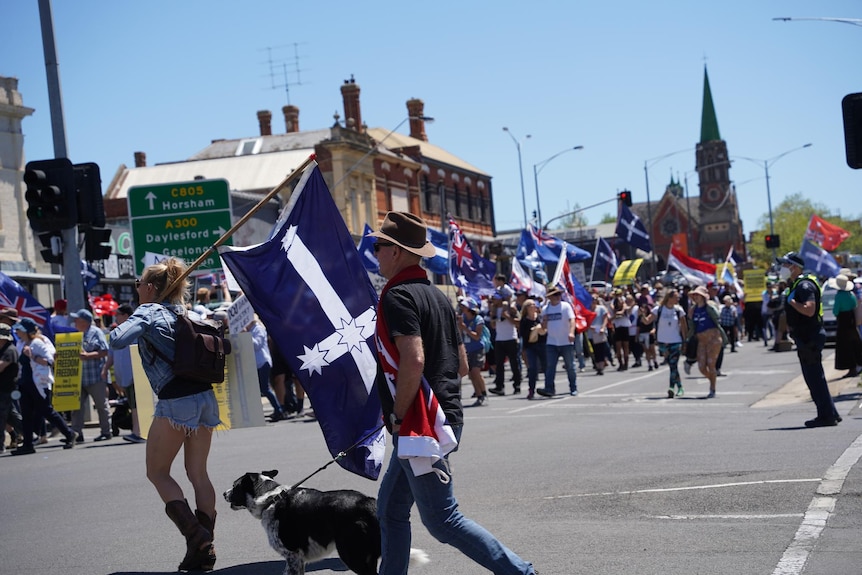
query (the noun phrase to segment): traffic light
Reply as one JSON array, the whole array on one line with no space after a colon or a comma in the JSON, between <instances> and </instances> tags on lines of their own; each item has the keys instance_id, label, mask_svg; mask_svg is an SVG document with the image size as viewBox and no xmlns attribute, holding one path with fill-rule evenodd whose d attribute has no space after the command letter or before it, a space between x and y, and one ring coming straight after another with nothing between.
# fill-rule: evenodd
<instances>
[{"instance_id":1,"label":"traffic light","mask_svg":"<svg viewBox=\"0 0 862 575\"><path fill-rule=\"evenodd\" d=\"M103 199L101 187L100 169L96 163L90 163L74 164L75 185L77 192L77 223L83 226L101 228L105 226L105 216Z\"/></svg>"},{"instance_id":2,"label":"traffic light","mask_svg":"<svg viewBox=\"0 0 862 575\"><path fill-rule=\"evenodd\" d=\"M50 263L63 264L63 245L60 233L56 231L44 232L38 234L39 239L45 249L40 250L42 257L45 262Z\"/></svg>"},{"instance_id":3,"label":"traffic light","mask_svg":"<svg viewBox=\"0 0 862 575\"><path fill-rule=\"evenodd\" d=\"M74 171L71 162L65 158L28 162L25 168L24 181L26 185L25 198L28 202L27 217L33 230L38 232L63 230L75 226L77 222L77 206Z\"/></svg>"},{"instance_id":4,"label":"traffic light","mask_svg":"<svg viewBox=\"0 0 862 575\"><path fill-rule=\"evenodd\" d=\"M95 261L107 259L110 255L112 250L110 243L111 234L112 230L108 228L104 229L100 228L92 228L84 230L85 242L85 259L88 261Z\"/></svg>"},{"instance_id":5,"label":"traffic light","mask_svg":"<svg viewBox=\"0 0 862 575\"><path fill-rule=\"evenodd\" d=\"M780 248L780 236L777 234L766 234L765 237L765 244L766 248Z\"/></svg>"},{"instance_id":6,"label":"traffic light","mask_svg":"<svg viewBox=\"0 0 862 575\"><path fill-rule=\"evenodd\" d=\"M627 190L622 190L624 191L619 192L619 199L622 203L628 207L632 207L632 199L631 192Z\"/></svg>"},{"instance_id":7,"label":"traffic light","mask_svg":"<svg viewBox=\"0 0 862 575\"><path fill-rule=\"evenodd\" d=\"M842 106L845 140L846 159L848 166L854 169L862 169L862 93L857 93L853 94L849 94L842 99Z\"/></svg>"}]
</instances>

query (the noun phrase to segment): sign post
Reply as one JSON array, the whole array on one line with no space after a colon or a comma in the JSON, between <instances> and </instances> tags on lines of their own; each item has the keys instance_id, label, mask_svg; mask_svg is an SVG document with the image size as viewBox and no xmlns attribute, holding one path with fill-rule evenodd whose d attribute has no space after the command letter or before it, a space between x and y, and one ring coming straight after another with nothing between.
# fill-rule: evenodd
<instances>
[{"instance_id":1,"label":"sign post","mask_svg":"<svg viewBox=\"0 0 862 575\"><path fill-rule=\"evenodd\" d=\"M228 181L221 179L215 179L167 184L136 186L128 188L129 214L136 275L140 275L145 267L145 256L147 252L179 257L190 263L202 255L231 228L232 214ZM202 271L222 269L218 255L214 253L197 268Z\"/></svg>"}]
</instances>

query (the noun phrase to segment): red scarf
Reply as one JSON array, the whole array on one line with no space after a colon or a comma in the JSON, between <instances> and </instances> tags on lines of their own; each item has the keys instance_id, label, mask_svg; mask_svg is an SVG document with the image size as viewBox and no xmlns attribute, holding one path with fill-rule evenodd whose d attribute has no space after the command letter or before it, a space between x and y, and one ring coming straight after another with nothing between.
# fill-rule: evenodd
<instances>
[{"instance_id":1,"label":"red scarf","mask_svg":"<svg viewBox=\"0 0 862 575\"><path fill-rule=\"evenodd\" d=\"M405 414L400 425L398 447L399 457L410 461L413 472L416 476L432 472L436 473L443 483L448 483L450 477L443 471L432 466L435 462L442 459L457 446L453 431L446 421L445 415L424 375L420 386L410 408ZM376 333L379 360L393 400L396 396L396 386L400 356L396 345L391 339L383 309L382 303L388 292L392 287L417 280L427 280L427 272L417 265L413 265L402 270L388 281L381 293L378 303Z\"/></svg>"}]
</instances>

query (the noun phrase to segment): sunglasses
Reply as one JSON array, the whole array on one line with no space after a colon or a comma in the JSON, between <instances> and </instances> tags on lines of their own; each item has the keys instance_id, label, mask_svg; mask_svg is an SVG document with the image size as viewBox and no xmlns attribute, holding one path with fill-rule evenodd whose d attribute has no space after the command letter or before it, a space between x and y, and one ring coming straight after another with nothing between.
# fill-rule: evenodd
<instances>
[{"instance_id":1,"label":"sunglasses","mask_svg":"<svg viewBox=\"0 0 862 575\"><path fill-rule=\"evenodd\" d=\"M377 241L374 245L374 252L377 253L379 252L381 248L396 245L394 244L389 242L385 242Z\"/></svg>"},{"instance_id":2,"label":"sunglasses","mask_svg":"<svg viewBox=\"0 0 862 575\"><path fill-rule=\"evenodd\" d=\"M140 287L143 283L144 284L141 279L138 279L134 280L135 287L136 289ZM152 285L152 283L150 282L148 282L144 285Z\"/></svg>"}]
</instances>

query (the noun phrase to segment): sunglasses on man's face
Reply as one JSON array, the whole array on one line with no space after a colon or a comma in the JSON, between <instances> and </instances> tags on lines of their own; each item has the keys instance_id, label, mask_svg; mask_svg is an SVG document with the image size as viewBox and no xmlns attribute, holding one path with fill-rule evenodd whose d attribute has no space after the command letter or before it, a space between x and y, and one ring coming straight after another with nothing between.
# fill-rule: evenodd
<instances>
[{"instance_id":1,"label":"sunglasses on man's face","mask_svg":"<svg viewBox=\"0 0 862 575\"><path fill-rule=\"evenodd\" d=\"M374 252L377 253L379 252L381 248L396 245L394 244L389 242L385 242L377 241L374 245Z\"/></svg>"}]
</instances>

